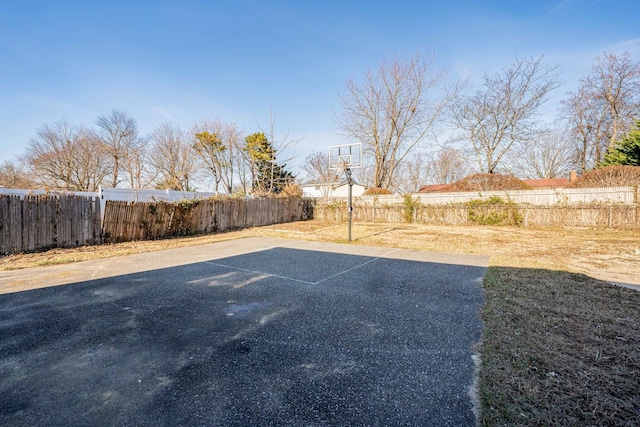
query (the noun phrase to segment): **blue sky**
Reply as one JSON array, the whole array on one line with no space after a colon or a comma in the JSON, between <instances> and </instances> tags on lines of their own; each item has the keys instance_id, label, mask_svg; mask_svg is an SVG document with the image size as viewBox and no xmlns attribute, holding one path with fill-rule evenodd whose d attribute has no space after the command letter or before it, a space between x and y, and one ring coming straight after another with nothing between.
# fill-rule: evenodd
<instances>
[{"instance_id":1,"label":"blue sky","mask_svg":"<svg viewBox=\"0 0 640 427\"><path fill-rule=\"evenodd\" d=\"M309 152L346 142L336 130L335 114L341 112L337 94L343 91L347 78L360 78L368 68L374 68L389 52L408 56L420 52L435 52L440 66L449 67L451 78L469 77L475 85L485 73L492 74L507 66L517 57L545 55L548 62L560 64L566 84L554 94L554 102L576 87L578 80L588 74L593 58L604 51L617 52L629 51L634 59L640 59L640 31L637 26L640 2L629 0L497 0L295 1L291 0L269 1L144 1L129 0L59 1L0 0L0 162L21 154L39 126L64 119L76 124L93 125L98 116L116 108L136 117L142 133L150 133L154 127L168 120L187 129L200 118L216 118L237 123L247 134L268 128L271 107L276 115L276 136L288 133L292 139L303 138L297 145L290 164L295 168ZM551 115L556 105L552 101L546 108Z\"/></svg>"}]
</instances>

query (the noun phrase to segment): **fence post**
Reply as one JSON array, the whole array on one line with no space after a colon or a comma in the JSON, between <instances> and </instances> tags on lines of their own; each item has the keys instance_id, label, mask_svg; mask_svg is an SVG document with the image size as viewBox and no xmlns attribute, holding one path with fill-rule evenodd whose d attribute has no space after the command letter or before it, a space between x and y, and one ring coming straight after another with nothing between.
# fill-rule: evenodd
<instances>
[{"instance_id":1,"label":"fence post","mask_svg":"<svg viewBox=\"0 0 640 427\"><path fill-rule=\"evenodd\" d=\"M373 198L373 204L372 202L373 208L372 215L373 223L377 222L376 221L376 203L378 198L377 195L374 195Z\"/></svg>"},{"instance_id":2,"label":"fence post","mask_svg":"<svg viewBox=\"0 0 640 427\"><path fill-rule=\"evenodd\" d=\"M611 204L609 207L608 223L608 227L610 228L612 227L612 223L613 217L612 219L613 213L613 207Z\"/></svg>"}]
</instances>

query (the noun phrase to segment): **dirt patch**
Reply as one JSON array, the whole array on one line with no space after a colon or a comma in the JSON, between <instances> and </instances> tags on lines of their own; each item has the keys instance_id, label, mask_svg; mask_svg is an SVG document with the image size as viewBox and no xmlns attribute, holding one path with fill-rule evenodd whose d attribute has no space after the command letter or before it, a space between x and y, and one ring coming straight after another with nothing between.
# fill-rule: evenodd
<instances>
[{"instance_id":1,"label":"dirt patch","mask_svg":"<svg viewBox=\"0 0 640 427\"><path fill-rule=\"evenodd\" d=\"M67 249L55 249L42 252L13 254L8 256L0 257L0 271L42 266L66 264L76 262L114 257L181 247L193 246L241 238L254 236L257 229L248 229L240 231L216 234L147 241L138 241L90 246Z\"/></svg>"},{"instance_id":2,"label":"dirt patch","mask_svg":"<svg viewBox=\"0 0 640 427\"><path fill-rule=\"evenodd\" d=\"M607 254L594 254L587 257L583 256L579 256L573 257L569 260L568 267L570 271L579 272L594 278L617 283L623 283L640 287L640 254L617 254L613 255Z\"/></svg>"}]
</instances>

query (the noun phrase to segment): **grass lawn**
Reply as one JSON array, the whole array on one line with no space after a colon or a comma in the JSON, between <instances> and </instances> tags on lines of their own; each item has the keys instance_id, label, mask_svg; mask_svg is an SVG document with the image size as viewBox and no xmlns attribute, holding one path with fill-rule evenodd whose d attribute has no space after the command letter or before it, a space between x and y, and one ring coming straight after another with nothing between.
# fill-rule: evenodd
<instances>
[{"instance_id":1,"label":"grass lawn","mask_svg":"<svg viewBox=\"0 0 640 427\"><path fill-rule=\"evenodd\" d=\"M481 314L484 324L481 352L480 388L483 424L492 426L515 425L563 426L572 425L640 426L640 280L640 233L636 230L542 229L473 226L465 227L429 226L409 224L353 224L353 243L445 252L485 254L490 256L490 267L484 283L486 302ZM136 242L0 257L0 270L63 263L221 241L257 235L299 239L346 242L347 224L307 221L252 229L216 235L191 237L161 241ZM607 280L639 285L636 290L610 285Z\"/></svg>"}]
</instances>

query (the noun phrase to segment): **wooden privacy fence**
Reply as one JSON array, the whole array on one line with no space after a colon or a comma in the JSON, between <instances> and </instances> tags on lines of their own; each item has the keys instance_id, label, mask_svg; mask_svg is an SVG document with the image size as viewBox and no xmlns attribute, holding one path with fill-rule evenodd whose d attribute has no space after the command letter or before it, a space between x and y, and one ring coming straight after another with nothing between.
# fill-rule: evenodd
<instances>
[{"instance_id":1,"label":"wooden privacy fence","mask_svg":"<svg viewBox=\"0 0 640 427\"><path fill-rule=\"evenodd\" d=\"M0 195L0 254L5 255L12 253L35 251L48 248L61 247L72 247L100 243L101 239L100 208L99 198L95 197L60 195Z\"/></svg>"},{"instance_id":2,"label":"wooden privacy fence","mask_svg":"<svg viewBox=\"0 0 640 427\"><path fill-rule=\"evenodd\" d=\"M573 227L618 228L633 228L640 227L640 205L606 204L572 205L521 205L515 204L503 205L470 206L462 204L454 205L422 205L411 207L409 213L404 205L385 205L381 206L361 205L354 206L353 217L354 221L367 222L411 222L435 225L469 225L478 224L478 218L498 218L501 214L513 219L513 225L543 227L550 226ZM346 207L339 204L317 204L314 208L314 219L330 221L347 221L348 215Z\"/></svg>"},{"instance_id":3,"label":"wooden privacy fence","mask_svg":"<svg viewBox=\"0 0 640 427\"><path fill-rule=\"evenodd\" d=\"M298 198L270 198L240 199L227 198L219 199L191 200L177 203L155 202L132 203L119 201L106 201L102 230L105 242L113 242L152 239L200 233L208 233L310 219L312 216L313 200L305 200Z\"/></svg>"}]
</instances>

